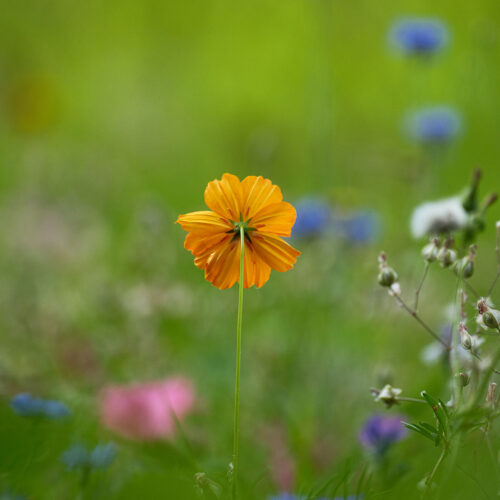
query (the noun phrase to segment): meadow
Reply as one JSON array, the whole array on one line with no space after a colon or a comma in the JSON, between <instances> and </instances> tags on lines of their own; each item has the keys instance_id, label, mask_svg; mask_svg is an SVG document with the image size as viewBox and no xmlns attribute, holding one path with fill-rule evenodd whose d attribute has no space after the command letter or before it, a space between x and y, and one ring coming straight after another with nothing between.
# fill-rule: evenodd
<instances>
[{"instance_id":1,"label":"meadow","mask_svg":"<svg viewBox=\"0 0 500 500\"><path fill-rule=\"evenodd\" d=\"M500 302L500 288L488 291L497 271L496 228L500 205L493 203L481 212L490 194L500 191L500 5L497 1L455 2L336 0L141 2L52 1L4 4L0 32L0 499L160 499L231 498L229 467L232 453L238 284L225 291L211 285L184 246L185 231L176 222L180 214L207 209L203 195L207 184L226 173L270 179L297 210L297 221L287 242L302 253L288 272L273 271L266 285L244 291L242 344L238 499L493 499L500 490L499 438L495 422L497 401L478 380L483 371L495 383L499 376L475 357L450 362L446 353L436 354L436 340L397 304L399 294L411 304L424 272L429 267L419 300L419 314L441 339L451 327L453 353L465 342L455 327L457 291L462 286L469 296L462 310L473 338L485 338L481 360L494 359L497 331L476 334L471 325L484 319L476 299L489 295L486 308ZM420 391L456 405L458 372L473 380L464 390L464 402L482 388L477 404L491 413L470 415L471 424L450 449L402 426L399 422L441 424ZM427 201L468 194L476 168L481 169L476 212L466 210L464 221L442 231L410 227L415 208ZM457 258L467 258L469 242L477 244L472 276L442 268L443 259L428 266L421 254L431 232L455 235ZM395 301L378 282L380 251L398 275ZM420 399L424 404L396 399L387 405L373 397L387 385L402 389L401 397ZM432 482L424 482L438 462ZM474 234L467 233L474 214Z\"/></svg>"}]
</instances>

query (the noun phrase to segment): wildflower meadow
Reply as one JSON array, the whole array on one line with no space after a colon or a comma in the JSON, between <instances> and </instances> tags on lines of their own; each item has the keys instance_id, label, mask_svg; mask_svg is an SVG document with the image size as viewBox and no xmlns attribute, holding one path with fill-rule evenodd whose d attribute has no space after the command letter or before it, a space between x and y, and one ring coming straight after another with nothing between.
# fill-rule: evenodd
<instances>
[{"instance_id":1,"label":"wildflower meadow","mask_svg":"<svg viewBox=\"0 0 500 500\"><path fill-rule=\"evenodd\" d=\"M460 2L295 0L247 3L222 1L192 2L121 1L73 3L10 2L2 6L0 68L0 500L132 499L211 500L470 500L499 498L500 492L500 169L500 4L496 1Z\"/></svg>"}]
</instances>

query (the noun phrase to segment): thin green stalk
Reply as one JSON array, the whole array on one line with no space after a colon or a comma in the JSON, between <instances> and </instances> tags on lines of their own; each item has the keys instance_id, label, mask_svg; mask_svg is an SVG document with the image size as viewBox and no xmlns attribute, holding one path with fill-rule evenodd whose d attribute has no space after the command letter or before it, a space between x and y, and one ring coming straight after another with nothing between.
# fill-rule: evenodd
<instances>
[{"instance_id":1,"label":"thin green stalk","mask_svg":"<svg viewBox=\"0 0 500 500\"><path fill-rule=\"evenodd\" d=\"M451 348L450 357L451 375L453 383L454 393L454 402L455 408L458 412L462 406L463 392L463 388L461 382L457 376L460 370L460 360L458 351L460 344L460 335L458 329L458 324L461 318L458 318L455 324L452 324L452 329L450 343ZM454 300L455 304L457 301L457 297L459 290L460 281L457 278L457 283L455 291Z\"/></svg>"},{"instance_id":2,"label":"thin green stalk","mask_svg":"<svg viewBox=\"0 0 500 500\"><path fill-rule=\"evenodd\" d=\"M88 466L86 466L82 468L80 481L80 485L79 492L77 498L77 500L82 500L86 495L87 486L89 481L91 472L91 468Z\"/></svg>"},{"instance_id":3,"label":"thin green stalk","mask_svg":"<svg viewBox=\"0 0 500 500\"><path fill-rule=\"evenodd\" d=\"M471 410L482 403L482 401L485 397L486 391L490 381L490 378L494 371L494 367L500 362L500 350L498 350L491 362L490 366L483 375L483 378L480 383L476 391L475 398L471 402L466 409L466 411Z\"/></svg>"},{"instance_id":4,"label":"thin green stalk","mask_svg":"<svg viewBox=\"0 0 500 500\"><path fill-rule=\"evenodd\" d=\"M239 287L238 306L237 329L236 363L235 386L234 426L233 452L232 465L232 496L233 500L237 498L238 466L238 449L239 427L239 410L240 388L241 344L242 318L243 299L244 265L244 228L241 224L240 229L240 272Z\"/></svg>"},{"instance_id":5,"label":"thin green stalk","mask_svg":"<svg viewBox=\"0 0 500 500\"><path fill-rule=\"evenodd\" d=\"M424 496L427 496L431 489L434 478L437 471L445 457L447 452L446 447L443 447L442 451L433 469L429 475L426 481L426 486L424 494Z\"/></svg>"}]
</instances>

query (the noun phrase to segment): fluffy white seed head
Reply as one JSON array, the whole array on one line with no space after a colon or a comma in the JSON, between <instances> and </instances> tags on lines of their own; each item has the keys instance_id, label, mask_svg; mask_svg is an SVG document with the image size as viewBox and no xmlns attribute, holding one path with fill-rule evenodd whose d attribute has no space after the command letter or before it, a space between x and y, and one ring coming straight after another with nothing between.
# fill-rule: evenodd
<instances>
[{"instance_id":1,"label":"fluffy white seed head","mask_svg":"<svg viewBox=\"0 0 500 500\"><path fill-rule=\"evenodd\" d=\"M467 214L464 208L460 197L453 197L433 202L426 202L418 206L414 211L411 218L411 229L412 235L416 238L420 238L426 235L437 235L450 232L464 228L467 222Z\"/></svg>"}]
</instances>

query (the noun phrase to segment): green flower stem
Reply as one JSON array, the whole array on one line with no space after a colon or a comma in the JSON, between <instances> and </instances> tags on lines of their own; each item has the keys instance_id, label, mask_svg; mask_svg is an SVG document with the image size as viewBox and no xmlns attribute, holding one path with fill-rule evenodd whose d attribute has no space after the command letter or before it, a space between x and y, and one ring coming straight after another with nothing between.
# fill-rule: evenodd
<instances>
[{"instance_id":1,"label":"green flower stem","mask_svg":"<svg viewBox=\"0 0 500 500\"><path fill-rule=\"evenodd\" d=\"M238 466L238 449L239 427L239 410L240 388L241 344L242 318L243 299L244 265L244 238L245 240L244 226L240 224L240 271L239 288L238 305L237 328L236 366L235 385L234 427L233 451L232 466L232 496L233 500L237 498Z\"/></svg>"},{"instance_id":2,"label":"green flower stem","mask_svg":"<svg viewBox=\"0 0 500 500\"><path fill-rule=\"evenodd\" d=\"M468 406L465 411L469 411L473 409L477 406L482 404L486 395L487 388L490 382L490 377L494 372L494 368L500 361L500 350L498 350L494 356L491 362L490 366L483 375L483 377L476 391L475 396L473 400Z\"/></svg>"},{"instance_id":3,"label":"green flower stem","mask_svg":"<svg viewBox=\"0 0 500 500\"><path fill-rule=\"evenodd\" d=\"M424 494L424 497L428 495L432 487L432 484L437 471L446 456L447 452L447 451L446 447L443 447L442 451L433 469L429 475L426 480L426 486Z\"/></svg>"}]
</instances>

